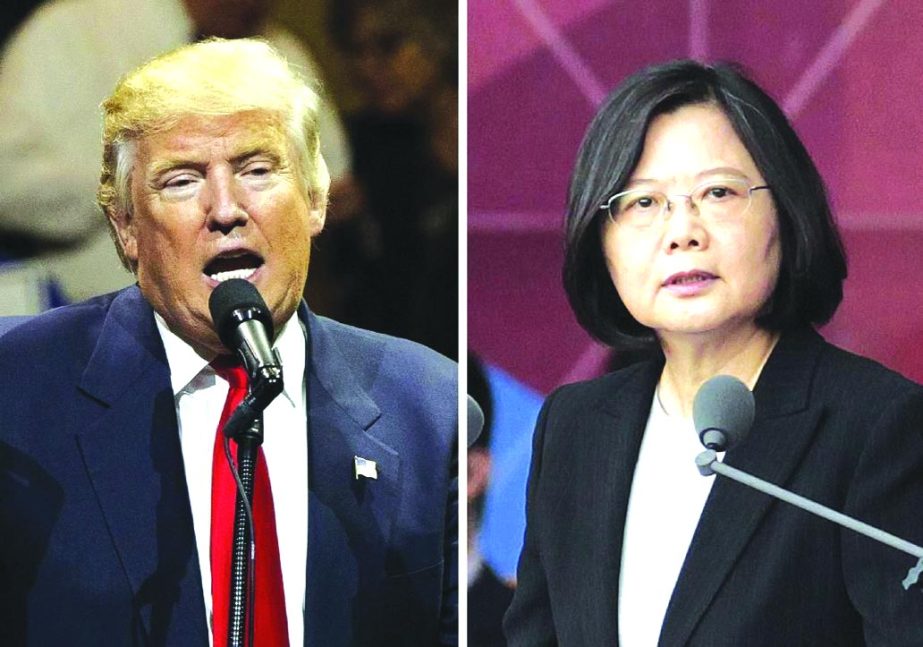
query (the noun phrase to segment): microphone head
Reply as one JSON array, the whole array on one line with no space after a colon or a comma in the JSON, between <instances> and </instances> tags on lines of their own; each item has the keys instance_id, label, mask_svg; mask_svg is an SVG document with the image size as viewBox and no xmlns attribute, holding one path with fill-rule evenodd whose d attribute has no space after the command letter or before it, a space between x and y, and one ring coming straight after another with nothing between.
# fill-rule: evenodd
<instances>
[{"instance_id":1,"label":"microphone head","mask_svg":"<svg viewBox=\"0 0 923 647\"><path fill-rule=\"evenodd\" d=\"M480 435L485 423L484 413L481 408L471 395L467 395L467 447L470 449L477 440Z\"/></svg>"},{"instance_id":2,"label":"microphone head","mask_svg":"<svg viewBox=\"0 0 923 647\"><path fill-rule=\"evenodd\" d=\"M707 447L721 451L731 448L743 439L749 431L753 423L755 407L753 395L743 382L735 377L727 375L718 375L705 382L696 394L693 405L693 420L700 439ZM721 434L709 434L709 441L706 445L706 434L716 431ZM719 439L718 443L713 442L716 435Z\"/></svg>"},{"instance_id":3,"label":"microphone head","mask_svg":"<svg viewBox=\"0 0 923 647\"><path fill-rule=\"evenodd\" d=\"M243 279L235 278L224 281L215 287L209 298L209 308L217 334L224 345L233 351L236 347L233 334L241 322L254 319L258 320L265 326L268 338L272 340L274 336L274 328L271 316L264 300L254 285Z\"/></svg>"}]
</instances>

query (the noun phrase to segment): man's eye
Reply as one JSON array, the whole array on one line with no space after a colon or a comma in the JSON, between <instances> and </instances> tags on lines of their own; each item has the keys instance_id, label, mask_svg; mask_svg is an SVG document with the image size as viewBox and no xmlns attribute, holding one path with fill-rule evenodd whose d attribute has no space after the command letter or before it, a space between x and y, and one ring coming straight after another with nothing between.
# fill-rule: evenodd
<instances>
[{"instance_id":1,"label":"man's eye","mask_svg":"<svg viewBox=\"0 0 923 647\"><path fill-rule=\"evenodd\" d=\"M195 178L189 175L179 175L166 180L163 185L165 189L180 189L188 187L194 183Z\"/></svg>"},{"instance_id":2,"label":"man's eye","mask_svg":"<svg viewBox=\"0 0 923 647\"><path fill-rule=\"evenodd\" d=\"M273 170L273 166L266 162L256 163L248 164L243 170L243 174L252 177L264 177L270 174Z\"/></svg>"}]
</instances>

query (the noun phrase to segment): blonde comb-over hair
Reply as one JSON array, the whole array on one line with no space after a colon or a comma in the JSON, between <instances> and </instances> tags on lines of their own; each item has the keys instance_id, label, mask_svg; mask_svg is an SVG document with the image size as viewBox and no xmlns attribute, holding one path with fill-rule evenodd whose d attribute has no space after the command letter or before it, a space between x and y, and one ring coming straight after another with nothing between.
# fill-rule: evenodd
<instances>
[{"instance_id":1,"label":"blonde comb-over hair","mask_svg":"<svg viewBox=\"0 0 923 647\"><path fill-rule=\"evenodd\" d=\"M224 40L215 38L178 48L155 58L123 77L109 98L103 102L103 157L97 201L105 214L122 263L133 272L134 268L124 254L112 221L132 214L130 183L138 142L146 136L167 131L183 119L192 116L225 116L251 111L259 111L278 117L286 132L298 175L310 204L317 209L325 209L330 177L319 150L317 115L319 96L300 75L266 42L255 39Z\"/></svg>"}]
</instances>

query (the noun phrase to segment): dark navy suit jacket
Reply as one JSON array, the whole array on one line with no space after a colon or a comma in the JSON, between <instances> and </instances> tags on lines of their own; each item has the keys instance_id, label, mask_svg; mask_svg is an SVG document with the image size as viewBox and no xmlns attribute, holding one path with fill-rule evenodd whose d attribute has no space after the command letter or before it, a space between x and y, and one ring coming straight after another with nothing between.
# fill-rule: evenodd
<instances>
[{"instance_id":1,"label":"dark navy suit jacket","mask_svg":"<svg viewBox=\"0 0 923 647\"><path fill-rule=\"evenodd\" d=\"M716 475L670 601L659 640L661 647L826 647L923 645L923 588L905 591L900 583L917 559ZM518 587L504 624L511 647L618 645L618 605L622 539L634 468L662 362L646 362L593 381L563 387L548 398L537 423L527 501L527 532L518 572ZM750 435L724 456L727 463L923 546L923 388L878 365L829 345L813 330L783 334L755 386L756 416Z\"/></svg>"},{"instance_id":2,"label":"dark navy suit jacket","mask_svg":"<svg viewBox=\"0 0 923 647\"><path fill-rule=\"evenodd\" d=\"M0 645L207 645L208 627L168 366L149 306L136 287L44 314L4 334L0 347ZM419 345L342 325L310 314L304 306L300 313L309 328L308 398L309 518L306 579L305 644L314 646L455 644L457 633L457 377L454 363ZM354 455L377 461L378 480L354 478ZM284 478L274 478L274 487L284 487Z\"/></svg>"}]
</instances>

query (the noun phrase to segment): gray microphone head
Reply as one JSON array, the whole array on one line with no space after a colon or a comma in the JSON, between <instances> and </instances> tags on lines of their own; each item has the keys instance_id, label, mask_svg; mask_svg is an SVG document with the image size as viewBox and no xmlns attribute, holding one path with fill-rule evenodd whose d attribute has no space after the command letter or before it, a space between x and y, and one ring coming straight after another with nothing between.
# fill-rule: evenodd
<instances>
[{"instance_id":1,"label":"gray microphone head","mask_svg":"<svg viewBox=\"0 0 923 647\"><path fill-rule=\"evenodd\" d=\"M693 418L696 430L703 445L717 451L725 451L740 442L748 433L753 422L755 406L753 394L738 378L727 375L718 375L705 382L696 394L693 405Z\"/></svg>"},{"instance_id":2,"label":"gray microphone head","mask_svg":"<svg viewBox=\"0 0 923 647\"><path fill-rule=\"evenodd\" d=\"M467 395L467 447L470 448L476 441L480 435L485 422L484 414L481 408L471 395Z\"/></svg>"}]
</instances>

